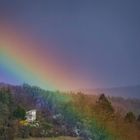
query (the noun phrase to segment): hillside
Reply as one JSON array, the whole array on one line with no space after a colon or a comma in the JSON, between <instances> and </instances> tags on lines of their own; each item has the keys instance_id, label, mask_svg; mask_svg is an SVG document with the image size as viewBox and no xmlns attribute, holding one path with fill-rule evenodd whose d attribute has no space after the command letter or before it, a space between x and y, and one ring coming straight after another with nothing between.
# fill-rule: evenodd
<instances>
[{"instance_id":1,"label":"hillside","mask_svg":"<svg viewBox=\"0 0 140 140\"><path fill-rule=\"evenodd\" d=\"M132 140L139 140L140 122L140 113L139 115L140 100L132 99L125 99L121 97L110 97L105 94L94 95L82 93L81 92L75 93L64 93L56 91L47 91L35 86L31 86L27 84L19 85L12 85L1 83L0 86L0 140L12 140L15 138L29 138L33 139L40 138L51 138L55 137L55 139L65 138L68 137L78 138L81 140L116 140L125 140L123 139ZM37 111L37 115L35 120L30 123L27 119L27 112L33 109ZM132 130L129 129L132 128Z\"/></svg>"}]
</instances>

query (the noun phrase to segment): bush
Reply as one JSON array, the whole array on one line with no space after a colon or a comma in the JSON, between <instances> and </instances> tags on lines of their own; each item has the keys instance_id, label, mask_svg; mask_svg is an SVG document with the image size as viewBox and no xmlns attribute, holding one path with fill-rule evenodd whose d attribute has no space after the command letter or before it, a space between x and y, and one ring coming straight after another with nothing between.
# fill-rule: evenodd
<instances>
[{"instance_id":1,"label":"bush","mask_svg":"<svg viewBox=\"0 0 140 140\"><path fill-rule=\"evenodd\" d=\"M21 126L19 129L19 137L24 138L28 138L30 133L30 130L28 126Z\"/></svg>"}]
</instances>

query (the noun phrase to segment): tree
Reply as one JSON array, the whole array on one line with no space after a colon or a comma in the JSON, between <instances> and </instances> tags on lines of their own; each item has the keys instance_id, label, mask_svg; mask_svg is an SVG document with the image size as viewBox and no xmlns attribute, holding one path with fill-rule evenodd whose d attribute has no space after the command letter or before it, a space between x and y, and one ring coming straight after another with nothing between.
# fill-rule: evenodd
<instances>
[{"instance_id":1,"label":"tree","mask_svg":"<svg viewBox=\"0 0 140 140\"><path fill-rule=\"evenodd\" d=\"M113 107L112 106L110 101L109 103L109 101L104 94L101 94L97 102L97 106L102 110L105 112L109 113L113 113L114 111Z\"/></svg>"},{"instance_id":2,"label":"tree","mask_svg":"<svg viewBox=\"0 0 140 140\"><path fill-rule=\"evenodd\" d=\"M137 121L139 121L140 123L140 115L138 115Z\"/></svg>"},{"instance_id":3,"label":"tree","mask_svg":"<svg viewBox=\"0 0 140 140\"><path fill-rule=\"evenodd\" d=\"M0 102L0 125L5 125L6 120L7 121L10 114L9 109L7 105Z\"/></svg>"},{"instance_id":4,"label":"tree","mask_svg":"<svg viewBox=\"0 0 140 140\"><path fill-rule=\"evenodd\" d=\"M25 115L26 115L25 109L20 106L19 105L13 113L13 116L18 119L25 119Z\"/></svg>"},{"instance_id":5,"label":"tree","mask_svg":"<svg viewBox=\"0 0 140 140\"><path fill-rule=\"evenodd\" d=\"M7 88L0 88L0 103L1 101L4 105L5 104L9 105L10 104L12 99L11 98L11 94L9 89Z\"/></svg>"},{"instance_id":6,"label":"tree","mask_svg":"<svg viewBox=\"0 0 140 140\"><path fill-rule=\"evenodd\" d=\"M125 119L124 117L125 121L131 123L135 121L136 119L136 118L133 112L128 112L125 117Z\"/></svg>"}]
</instances>

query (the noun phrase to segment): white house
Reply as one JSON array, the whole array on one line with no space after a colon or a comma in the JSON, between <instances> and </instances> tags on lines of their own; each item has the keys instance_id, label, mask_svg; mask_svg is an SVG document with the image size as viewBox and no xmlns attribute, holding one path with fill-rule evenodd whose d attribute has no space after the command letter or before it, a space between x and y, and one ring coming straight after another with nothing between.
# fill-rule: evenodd
<instances>
[{"instance_id":1,"label":"white house","mask_svg":"<svg viewBox=\"0 0 140 140\"><path fill-rule=\"evenodd\" d=\"M36 110L34 108L33 110L27 111L26 114L26 119L28 122L32 122L36 120Z\"/></svg>"}]
</instances>

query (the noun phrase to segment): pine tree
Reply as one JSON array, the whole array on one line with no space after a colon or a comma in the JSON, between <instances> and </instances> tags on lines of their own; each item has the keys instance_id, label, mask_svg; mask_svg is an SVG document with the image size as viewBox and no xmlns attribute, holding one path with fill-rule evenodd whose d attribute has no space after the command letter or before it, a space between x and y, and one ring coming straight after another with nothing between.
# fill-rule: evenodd
<instances>
[{"instance_id":1,"label":"pine tree","mask_svg":"<svg viewBox=\"0 0 140 140\"><path fill-rule=\"evenodd\" d=\"M108 113L113 113L114 111L114 110L111 103L104 94L101 94L97 102L97 104L101 110L102 110Z\"/></svg>"},{"instance_id":2,"label":"pine tree","mask_svg":"<svg viewBox=\"0 0 140 140\"><path fill-rule=\"evenodd\" d=\"M125 119L124 117L125 121L131 123L135 121L136 119L136 118L133 112L128 112L125 117Z\"/></svg>"}]
</instances>

